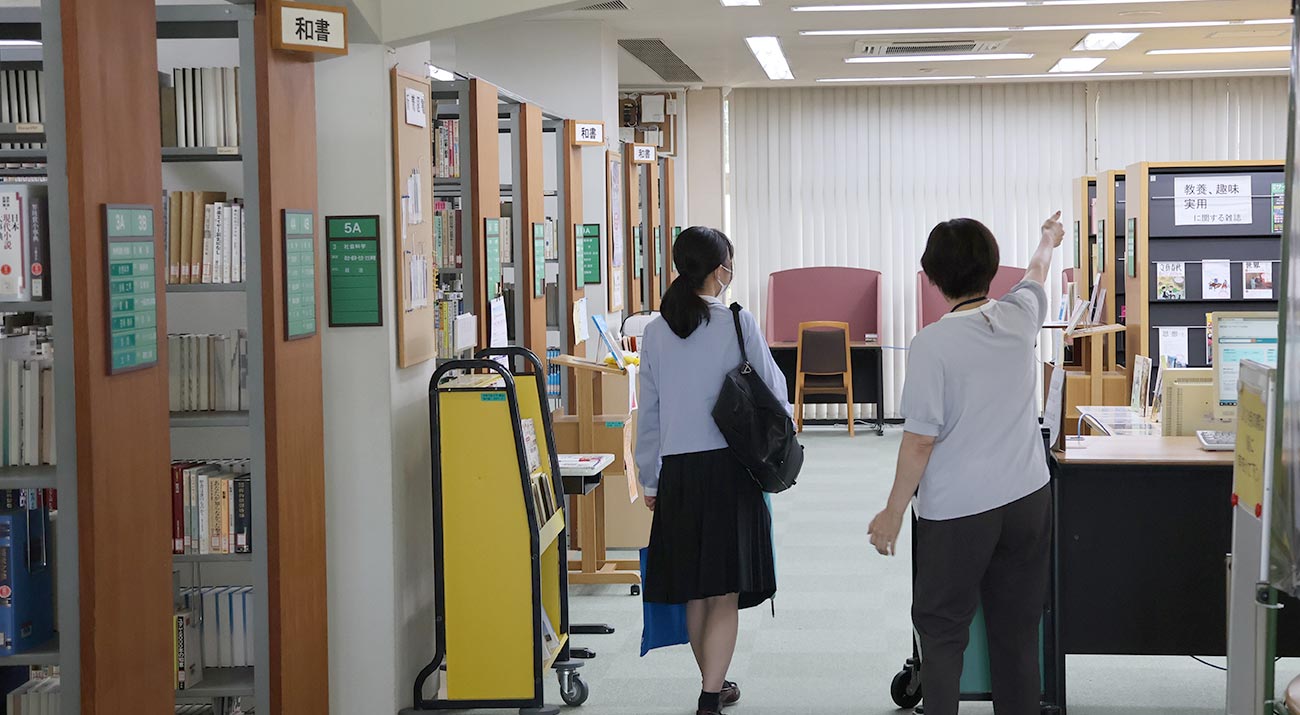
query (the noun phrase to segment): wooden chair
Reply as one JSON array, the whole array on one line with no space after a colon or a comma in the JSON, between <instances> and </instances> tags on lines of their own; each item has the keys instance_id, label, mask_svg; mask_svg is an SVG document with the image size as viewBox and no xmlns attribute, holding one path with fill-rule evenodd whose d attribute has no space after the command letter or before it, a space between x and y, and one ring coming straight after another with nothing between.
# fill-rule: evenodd
<instances>
[{"instance_id":1,"label":"wooden chair","mask_svg":"<svg viewBox=\"0 0 1300 715\"><path fill-rule=\"evenodd\" d=\"M848 434L854 436L854 407L850 350L849 326L848 322L824 321L800 322L798 329L797 364L795 414L797 430L802 432L804 397L810 394L844 394L848 410Z\"/></svg>"}]
</instances>

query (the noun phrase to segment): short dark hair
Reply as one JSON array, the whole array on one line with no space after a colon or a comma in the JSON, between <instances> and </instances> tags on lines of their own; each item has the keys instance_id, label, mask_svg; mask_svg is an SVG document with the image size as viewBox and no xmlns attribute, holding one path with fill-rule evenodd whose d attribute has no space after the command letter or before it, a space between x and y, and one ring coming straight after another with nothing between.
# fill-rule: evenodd
<instances>
[{"instance_id":1,"label":"short dark hair","mask_svg":"<svg viewBox=\"0 0 1300 715\"><path fill-rule=\"evenodd\" d=\"M931 230L921 261L922 268L930 281L949 299L985 294L998 271L1000 256L996 239L990 230L980 222L969 218L959 218L939 223Z\"/></svg>"}]
</instances>

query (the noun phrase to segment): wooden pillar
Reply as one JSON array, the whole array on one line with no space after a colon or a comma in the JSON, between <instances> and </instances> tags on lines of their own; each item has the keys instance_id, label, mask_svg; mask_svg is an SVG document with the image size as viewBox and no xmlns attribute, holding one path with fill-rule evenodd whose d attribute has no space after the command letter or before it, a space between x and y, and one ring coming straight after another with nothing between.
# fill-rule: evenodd
<instances>
[{"instance_id":1,"label":"wooden pillar","mask_svg":"<svg viewBox=\"0 0 1300 715\"><path fill-rule=\"evenodd\" d=\"M542 295L538 296L535 290L535 271L540 270L544 279L546 269L544 256L539 259L535 249L535 230L544 224L546 216L544 201L543 141L542 112L538 106L525 103L519 106L520 177L523 185L520 193L522 204L515 213L523 239L520 253L515 257L519 272L516 285L522 296L522 328L518 343L543 359L546 355L547 341L546 303L544 281Z\"/></svg>"},{"instance_id":2,"label":"wooden pillar","mask_svg":"<svg viewBox=\"0 0 1300 715\"><path fill-rule=\"evenodd\" d=\"M661 196L665 253L665 274L663 278L665 289L676 276L675 267L672 260L672 248L674 237L673 233L677 223L675 180L675 160L670 156L663 159L661 190Z\"/></svg>"},{"instance_id":3,"label":"wooden pillar","mask_svg":"<svg viewBox=\"0 0 1300 715\"><path fill-rule=\"evenodd\" d=\"M75 389L77 562L80 590L63 598L80 598L80 653L65 653L66 658L80 657L80 712L92 715L173 711L172 633L166 616L171 613L170 494L165 485L170 457L165 326L165 237L161 211L161 154L156 110L159 104L155 6L153 0L62 0L60 18L63 74L70 284L56 287L71 294L72 324L55 326L71 333L74 349L55 358L74 361ZM104 247L104 204L142 204L153 207L159 360L154 367L108 376L107 294Z\"/></svg>"},{"instance_id":4,"label":"wooden pillar","mask_svg":"<svg viewBox=\"0 0 1300 715\"><path fill-rule=\"evenodd\" d=\"M646 165L647 179L646 219L645 240L647 244L646 266L649 285L647 308L654 310L658 310L664 284L664 276L659 269L661 264L666 264L667 260L663 253L664 232L660 212L660 174L658 161Z\"/></svg>"},{"instance_id":5,"label":"wooden pillar","mask_svg":"<svg viewBox=\"0 0 1300 715\"><path fill-rule=\"evenodd\" d=\"M645 229L644 216L641 210L639 192L640 165L634 162L634 146L628 143L624 147L623 167L624 171L624 224L626 228L625 243L625 263L627 291L625 304L628 314L639 312L643 309L642 272L637 270L637 254L638 244L636 237L638 227L643 235ZM640 244L643 250L646 237L642 235ZM643 262L648 261L650 257L643 257Z\"/></svg>"},{"instance_id":6,"label":"wooden pillar","mask_svg":"<svg viewBox=\"0 0 1300 715\"><path fill-rule=\"evenodd\" d=\"M500 218L500 187L498 97L498 88L482 80L472 79L470 83L470 99L468 137L470 144L470 159L472 163L470 183L469 215L472 222L472 244L470 248L474 273L472 309L477 317L478 331L478 346L481 350L489 345L491 320L490 302L497 294L495 286L487 286L485 219ZM501 241L511 240L508 236L502 235Z\"/></svg>"},{"instance_id":7,"label":"wooden pillar","mask_svg":"<svg viewBox=\"0 0 1300 715\"><path fill-rule=\"evenodd\" d=\"M565 225L556 228L567 243L565 255L569 257L571 275L566 284L561 286L560 293L564 298L559 320L571 322L572 308L578 300L586 297L586 288L577 288L577 280L581 278L582 266L575 263L574 258L577 254L577 226L583 223L583 198L582 147L566 142L559 158L563 165L564 188L563 193ZM571 396L566 405L568 414L576 414L576 401L573 397L577 375L572 368L565 368ZM564 347L565 354L578 356L578 348L586 343L576 341L571 324L570 329L563 332L566 340ZM573 136L573 120L566 120L564 131L566 137ZM600 256L603 266L605 257Z\"/></svg>"},{"instance_id":8,"label":"wooden pillar","mask_svg":"<svg viewBox=\"0 0 1300 715\"><path fill-rule=\"evenodd\" d=\"M267 624L271 663L257 663L259 677L269 677L272 712L282 715L312 715L329 710L325 529L321 336L325 299L317 290L317 335L286 341L284 299L284 244L282 212L287 209L316 212L317 200L314 64L312 56L272 49L268 0L258 0L255 27L258 154L261 246L265 446L267 535L257 543L267 548L269 612L255 614ZM315 216L317 235L325 231L320 215ZM316 267L324 266L317 247Z\"/></svg>"}]
</instances>

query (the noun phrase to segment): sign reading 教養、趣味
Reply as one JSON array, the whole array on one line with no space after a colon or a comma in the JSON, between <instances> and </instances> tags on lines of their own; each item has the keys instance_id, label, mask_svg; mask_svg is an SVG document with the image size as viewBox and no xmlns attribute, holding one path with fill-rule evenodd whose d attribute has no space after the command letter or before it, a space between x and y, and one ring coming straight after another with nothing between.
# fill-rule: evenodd
<instances>
[{"instance_id":1,"label":"sign reading \u6559\u990a\u3001\u8da3\u5473","mask_svg":"<svg viewBox=\"0 0 1300 715\"><path fill-rule=\"evenodd\" d=\"M1252 199L1252 179L1250 175L1230 176L1183 176L1174 178L1174 213L1176 226L1249 225L1253 223Z\"/></svg>"},{"instance_id":2,"label":"sign reading \u6559\u990a\u3001\u8da3\u5473","mask_svg":"<svg viewBox=\"0 0 1300 715\"><path fill-rule=\"evenodd\" d=\"M272 43L274 49L347 55L347 11L345 7L320 5L282 0L277 0L273 5Z\"/></svg>"}]
</instances>

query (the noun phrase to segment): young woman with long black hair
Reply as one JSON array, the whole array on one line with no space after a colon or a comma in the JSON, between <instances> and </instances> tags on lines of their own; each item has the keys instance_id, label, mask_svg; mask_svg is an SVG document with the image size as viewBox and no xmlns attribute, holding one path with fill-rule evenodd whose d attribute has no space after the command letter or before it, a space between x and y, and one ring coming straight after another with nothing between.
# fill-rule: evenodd
<instances>
[{"instance_id":1,"label":"young woman with long black hair","mask_svg":"<svg viewBox=\"0 0 1300 715\"><path fill-rule=\"evenodd\" d=\"M731 281L734 249L728 237L713 228L690 227L674 241L672 255L678 274L663 298L659 317L648 324L642 342L636 463L647 506L654 514L646 566L644 598L647 602L686 604L689 638L703 679L697 715L713 715L740 698L739 686L725 679L736 645L739 609L755 606L772 597L776 589L770 515L760 489L732 452L710 416L726 374L740 364L741 356L731 312L721 299ZM743 310L740 315L746 350L756 370L776 395L785 395L787 387L753 315Z\"/></svg>"}]
</instances>

